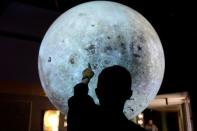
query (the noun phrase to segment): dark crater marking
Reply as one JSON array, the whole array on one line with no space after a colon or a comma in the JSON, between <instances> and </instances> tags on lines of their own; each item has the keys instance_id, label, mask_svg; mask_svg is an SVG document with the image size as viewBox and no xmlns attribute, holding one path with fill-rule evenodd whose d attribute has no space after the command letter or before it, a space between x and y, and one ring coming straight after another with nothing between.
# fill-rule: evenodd
<instances>
[{"instance_id":1,"label":"dark crater marking","mask_svg":"<svg viewBox=\"0 0 197 131\"><path fill-rule=\"evenodd\" d=\"M142 49L142 47L138 45L137 47L140 52Z\"/></svg>"},{"instance_id":2,"label":"dark crater marking","mask_svg":"<svg viewBox=\"0 0 197 131\"><path fill-rule=\"evenodd\" d=\"M135 58L136 57L137 58L138 57L139 59L140 55L138 54L133 54Z\"/></svg>"},{"instance_id":3,"label":"dark crater marking","mask_svg":"<svg viewBox=\"0 0 197 131\"><path fill-rule=\"evenodd\" d=\"M49 57L48 60L48 62L51 62L51 57Z\"/></svg>"},{"instance_id":4,"label":"dark crater marking","mask_svg":"<svg viewBox=\"0 0 197 131\"><path fill-rule=\"evenodd\" d=\"M146 41L144 36L143 33L140 35L138 35L137 40L141 43L145 43Z\"/></svg>"},{"instance_id":5,"label":"dark crater marking","mask_svg":"<svg viewBox=\"0 0 197 131\"><path fill-rule=\"evenodd\" d=\"M71 64L75 64L74 56L73 58L72 56L69 60L69 61Z\"/></svg>"},{"instance_id":6,"label":"dark crater marking","mask_svg":"<svg viewBox=\"0 0 197 131\"><path fill-rule=\"evenodd\" d=\"M108 51L112 51L112 47L110 46L108 46L104 48L104 52L106 53Z\"/></svg>"},{"instance_id":7,"label":"dark crater marking","mask_svg":"<svg viewBox=\"0 0 197 131\"><path fill-rule=\"evenodd\" d=\"M107 60L104 61L105 64L109 64L111 62Z\"/></svg>"},{"instance_id":8,"label":"dark crater marking","mask_svg":"<svg viewBox=\"0 0 197 131\"><path fill-rule=\"evenodd\" d=\"M95 45L92 44L90 45L86 48L84 49L87 51L91 54L95 54L95 49L96 49Z\"/></svg>"},{"instance_id":9,"label":"dark crater marking","mask_svg":"<svg viewBox=\"0 0 197 131\"><path fill-rule=\"evenodd\" d=\"M97 69L98 68L98 64L92 64L93 68L93 69Z\"/></svg>"},{"instance_id":10,"label":"dark crater marking","mask_svg":"<svg viewBox=\"0 0 197 131\"><path fill-rule=\"evenodd\" d=\"M120 46L124 51L126 48L126 47L125 43L121 43Z\"/></svg>"}]
</instances>

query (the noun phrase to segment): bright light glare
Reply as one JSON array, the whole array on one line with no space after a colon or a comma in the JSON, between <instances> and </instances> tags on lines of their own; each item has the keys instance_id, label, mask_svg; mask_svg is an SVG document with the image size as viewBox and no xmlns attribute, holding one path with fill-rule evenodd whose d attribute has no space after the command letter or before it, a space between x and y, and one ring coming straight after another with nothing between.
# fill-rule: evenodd
<instances>
[{"instance_id":1,"label":"bright light glare","mask_svg":"<svg viewBox=\"0 0 197 131\"><path fill-rule=\"evenodd\" d=\"M60 111L54 110L47 110L46 112L45 110L44 117L44 124L43 128L45 128L42 130L47 131L58 131L59 125L59 119Z\"/></svg>"},{"instance_id":2,"label":"bright light glare","mask_svg":"<svg viewBox=\"0 0 197 131\"><path fill-rule=\"evenodd\" d=\"M143 114L141 112L138 116L139 119L143 119Z\"/></svg>"},{"instance_id":3,"label":"bright light glare","mask_svg":"<svg viewBox=\"0 0 197 131\"><path fill-rule=\"evenodd\" d=\"M141 125L143 124L143 120L138 120L138 124Z\"/></svg>"}]
</instances>

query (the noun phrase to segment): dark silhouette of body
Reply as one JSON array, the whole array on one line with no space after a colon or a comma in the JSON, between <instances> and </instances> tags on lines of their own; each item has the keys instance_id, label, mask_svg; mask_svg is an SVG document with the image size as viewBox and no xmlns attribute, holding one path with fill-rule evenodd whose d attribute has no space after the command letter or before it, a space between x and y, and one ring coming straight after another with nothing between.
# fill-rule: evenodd
<instances>
[{"instance_id":1,"label":"dark silhouette of body","mask_svg":"<svg viewBox=\"0 0 197 131\"><path fill-rule=\"evenodd\" d=\"M96 105L93 100L88 94L88 87L87 83L82 83L78 84L74 87L75 93L74 91L74 96L69 99L69 109L68 116L67 121L68 119L68 131L78 131L82 130L87 131L103 131L107 130L114 131L112 130L125 131L145 131L145 129L128 120L125 116L123 112L124 104L126 100L130 98L132 94L131 85L132 81L130 73L124 68L120 66L113 66L106 68L100 73L96 90L95 90L100 103L100 107Z\"/></svg>"}]
</instances>

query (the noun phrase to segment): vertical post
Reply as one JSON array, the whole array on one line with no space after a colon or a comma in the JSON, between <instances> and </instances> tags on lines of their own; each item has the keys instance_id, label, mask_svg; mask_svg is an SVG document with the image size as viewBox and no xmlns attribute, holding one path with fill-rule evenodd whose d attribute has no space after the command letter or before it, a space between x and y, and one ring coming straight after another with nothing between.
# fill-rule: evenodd
<instances>
[{"instance_id":1,"label":"vertical post","mask_svg":"<svg viewBox=\"0 0 197 131\"><path fill-rule=\"evenodd\" d=\"M167 123L166 116L166 112L161 112L161 119L162 127L162 131L168 131L168 129L167 126L168 128Z\"/></svg>"}]
</instances>

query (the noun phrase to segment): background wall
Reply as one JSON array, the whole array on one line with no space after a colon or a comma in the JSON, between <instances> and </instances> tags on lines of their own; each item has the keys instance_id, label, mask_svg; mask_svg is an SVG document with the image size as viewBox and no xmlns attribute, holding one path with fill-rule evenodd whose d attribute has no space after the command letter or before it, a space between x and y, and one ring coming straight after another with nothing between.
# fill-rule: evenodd
<instances>
[{"instance_id":1,"label":"background wall","mask_svg":"<svg viewBox=\"0 0 197 131\"><path fill-rule=\"evenodd\" d=\"M45 96L43 91L41 87L37 85L24 84L15 82L15 83L4 84L0 83L0 117L0 131L41 131L43 128L43 121L44 111L47 110L56 110L56 109L51 103L47 97ZM66 131L66 129L64 126L64 116L62 113L60 116L60 120L59 131Z\"/></svg>"}]
</instances>

